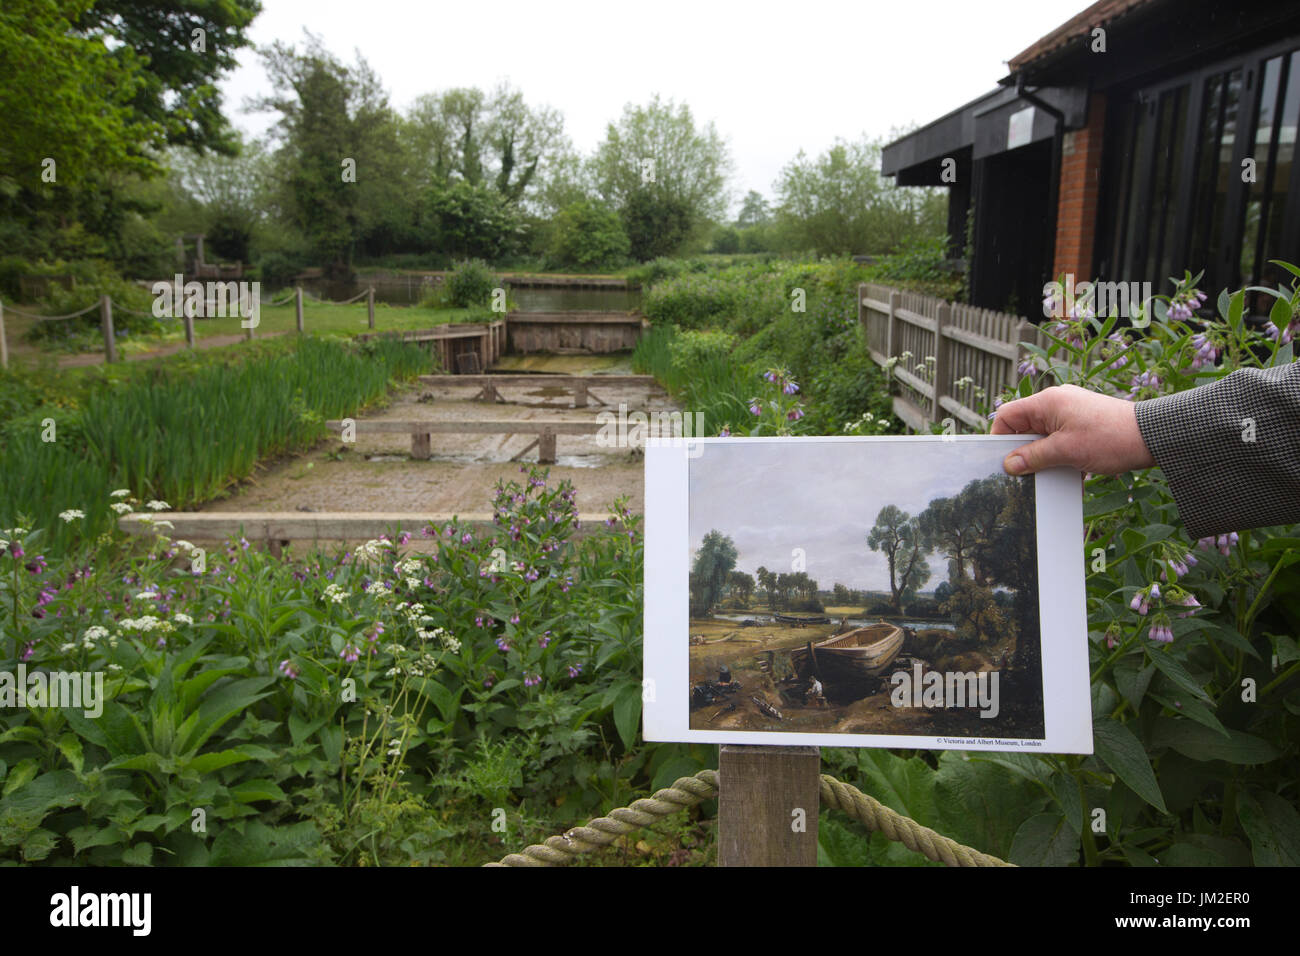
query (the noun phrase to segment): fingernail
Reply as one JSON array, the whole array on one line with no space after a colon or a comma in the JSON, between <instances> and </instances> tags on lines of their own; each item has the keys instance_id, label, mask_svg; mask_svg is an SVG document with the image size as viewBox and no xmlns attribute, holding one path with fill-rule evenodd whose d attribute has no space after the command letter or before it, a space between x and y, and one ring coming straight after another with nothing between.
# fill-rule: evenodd
<instances>
[{"instance_id":1,"label":"fingernail","mask_svg":"<svg viewBox=\"0 0 1300 956\"><path fill-rule=\"evenodd\" d=\"M1024 472L1028 468L1025 461L1020 455L1009 455L1005 462L1005 467L1008 472L1014 474L1019 474Z\"/></svg>"}]
</instances>

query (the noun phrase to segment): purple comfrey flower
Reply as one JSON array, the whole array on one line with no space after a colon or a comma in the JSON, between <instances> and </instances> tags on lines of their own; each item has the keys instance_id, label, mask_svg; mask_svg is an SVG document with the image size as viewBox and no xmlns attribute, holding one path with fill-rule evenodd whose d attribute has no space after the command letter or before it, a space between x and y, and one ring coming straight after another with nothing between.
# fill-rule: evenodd
<instances>
[{"instance_id":1,"label":"purple comfrey flower","mask_svg":"<svg viewBox=\"0 0 1300 956\"><path fill-rule=\"evenodd\" d=\"M530 568L524 576L524 579L529 582L534 582L539 578L539 573L536 569Z\"/></svg>"},{"instance_id":2,"label":"purple comfrey flower","mask_svg":"<svg viewBox=\"0 0 1300 956\"><path fill-rule=\"evenodd\" d=\"M398 535L398 543L401 545L406 545L410 541L412 536L409 532L403 531Z\"/></svg>"},{"instance_id":3,"label":"purple comfrey flower","mask_svg":"<svg viewBox=\"0 0 1300 956\"><path fill-rule=\"evenodd\" d=\"M1153 582L1149 588L1150 600L1159 600L1161 596L1160 588L1158 582Z\"/></svg>"},{"instance_id":4,"label":"purple comfrey flower","mask_svg":"<svg viewBox=\"0 0 1300 956\"><path fill-rule=\"evenodd\" d=\"M567 576L561 586L562 593L567 593L573 585L573 580L571 576Z\"/></svg>"},{"instance_id":5,"label":"purple comfrey flower","mask_svg":"<svg viewBox=\"0 0 1300 956\"><path fill-rule=\"evenodd\" d=\"M165 637L160 636L157 640L155 647L162 648L166 646L167 642Z\"/></svg>"},{"instance_id":6,"label":"purple comfrey flower","mask_svg":"<svg viewBox=\"0 0 1300 956\"><path fill-rule=\"evenodd\" d=\"M505 636L501 636L496 639L496 645L501 652L508 652L511 650L511 646Z\"/></svg>"},{"instance_id":7,"label":"purple comfrey flower","mask_svg":"<svg viewBox=\"0 0 1300 956\"><path fill-rule=\"evenodd\" d=\"M477 615L474 620L476 627L482 628L484 625L484 620L481 615Z\"/></svg>"},{"instance_id":8,"label":"purple comfrey flower","mask_svg":"<svg viewBox=\"0 0 1300 956\"><path fill-rule=\"evenodd\" d=\"M580 664L571 664L567 667L569 678L575 678L582 672L582 668Z\"/></svg>"},{"instance_id":9,"label":"purple comfrey flower","mask_svg":"<svg viewBox=\"0 0 1300 956\"><path fill-rule=\"evenodd\" d=\"M757 400L751 399L749 406L749 410L753 415L757 416L761 415L762 411L761 407Z\"/></svg>"},{"instance_id":10,"label":"purple comfrey flower","mask_svg":"<svg viewBox=\"0 0 1300 956\"><path fill-rule=\"evenodd\" d=\"M526 673L524 677L523 683L525 687L530 687L535 686L541 683L542 679L540 675L533 674L531 675Z\"/></svg>"},{"instance_id":11,"label":"purple comfrey flower","mask_svg":"<svg viewBox=\"0 0 1300 956\"><path fill-rule=\"evenodd\" d=\"M470 544L472 540L472 536L470 532L465 532L461 538L461 543L466 545Z\"/></svg>"},{"instance_id":12,"label":"purple comfrey flower","mask_svg":"<svg viewBox=\"0 0 1300 956\"><path fill-rule=\"evenodd\" d=\"M359 648L351 644L346 644L340 653L339 656L347 662L352 663L359 661L360 652Z\"/></svg>"},{"instance_id":13,"label":"purple comfrey flower","mask_svg":"<svg viewBox=\"0 0 1300 956\"><path fill-rule=\"evenodd\" d=\"M805 414L801 406L796 406L787 413L787 419L793 421L801 419Z\"/></svg>"},{"instance_id":14,"label":"purple comfrey flower","mask_svg":"<svg viewBox=\"0 0 1300 956\"><path fill-rule=\"evenodd\" d=\"M284 659L278 664L278 669L281 674L291 680L297 678L300 672L294 667L290 659Z\"/></svg>"},{"instance_id":15,"label":"purple comfrey flower","mask_svg":"<svg viewBox=\"0 0 1300 956\"><path fill-rule=\"evenodd\" d=\"M548 646L551 640L551 631L547 630L544 634L540 636L538 642L540 647L544 649Z\"/></svg>"},{"instance_id":16,"label":"purple comfrey flower","mask_svg":"<svg viewBox=\"0 0 1300 956\"><path fill-rule=\"evenodd\" d=\"M1173 641L1174 636L1168 623L1162 622L1153 622L1149 630L1149 638L1154 641L1162 643L1169 643Z\"/></svg>"},{"instance_id":17,"label":"purple comfrey flower","mask_svg":"<svg viewBox=\"0 0 1300 956\"><path fill-rule=\"evenodd\" d=\"M776 372L770 369L761 376L768 382L775 382L777 377Z\"/></svg>"},{"instance_id":18,"label":"purple comfrey flower","mask_svg":"<svg viewBox=\"0 0 1300 956\"><path fill-rule=\"evenodd\" d=\"M1141 615L1145 616L1149 610L1149 603L1146 589L1136 591L1130 603L1130 608Z\"/></svg>"},{"instance_id":19,"label":"purple comfrey flower","mask_svg":"<svg viewBox=\"0 0 1300 956\"><path fill-rule=\"evenodd\" d=\"M27 661L31 659L34 654L34 651L36 644L35 640L26 644L20 658L23 661Z\"/></svg>"},{"instance_id":20,"label":"purple comfrey flower","mask_svg":"<svg viewBox=\"0 0 1300 956\"><path fill-rule=\"evenodd\" d=\"M1195 596L1190 593L1186 593L1178 603L1182 606L1189 608L1189 610L1179 613L1178 616L1184 618L1193 616L1196 610L1200 609L1202 606Z\"/></svg>"},{"instance_id":21,"label":"purple comfrey flower","mask_svg":"<svg viewBox=\"0 0 1300 956\"><path fill-rule=\"evenodd\" d=\"M1161 380L1157 374L1151 370L1147 370L1136 375L1132 378L1131 383L1130 398L1135 396L1144 389L1149 389L1158 390L1162 384Z\"/></svg>"},{"instance_id":22,"label":"purple comfrey flower","mask_svg":"<svg viewBox=\"0 0 1300 956\"><path fill-rule=\"evenodd\" d=\"M731 432L728 426L724 426L719 433L719 437L731 437Z\"/></svg>"},{"instance_id":23,"label":"purple comfrey flower","mask_svg":"<svg viewBox=\"0 0 1300 956\"><path fill-rule=\"evenodd\" d=\"M31 562L28 562L25 566L28 571L33 574L43 573L48 570L48 565L43 555L38 553Z\"/></svg>"},{"instance_id":24,"label":"purple comfrey flower","mask_svg":"<svg viewBox=\"0 0 1300 956\"><path fill-rule=\"evenodd\" d=\"M1017 374L1023 376L1036 377L1039 371L1034 361L1030 358L1020 362L1017 367Z\"/></svg>"},{"instance_id":25,"label":"purple comfrey flower","mask_svg":"<svg viewBox=\"0 0 1300 956\"><path fill-rule=\"evenodd\" d=\"M782 389L785 394L789 395L797 393L799 389L798 385L792 381L787 381Z\"/></svg>"},{"instance_id":26,"label":"purple comfrey flower","mask_svg":"<svg viewBox=\"0 0 1300 956\"><path fill-rule=\"evenodd\" d=\"M510 624L519 624L520 620L519 616L516 612L510 619Z\"/></svg>"}]
</instances>

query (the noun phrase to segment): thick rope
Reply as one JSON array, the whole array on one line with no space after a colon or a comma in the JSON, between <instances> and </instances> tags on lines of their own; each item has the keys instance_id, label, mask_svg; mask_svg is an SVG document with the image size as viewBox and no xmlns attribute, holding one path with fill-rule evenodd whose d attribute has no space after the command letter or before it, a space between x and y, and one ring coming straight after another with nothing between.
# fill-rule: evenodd
<instances>
[{"instance_id":1,"label":"thick rope","mask_svg":"<svg viewBox=\"0 0 1300 956\"><path fill-rule=\"evenodd\" d=\"M29 313L7 305L5 307L6 312L23 316L41 321L49 321L64 320L80 316L100 307L100 303L97 301L79 311L65 315L56 315L52 316Z\"/></svg>"},{"instance_id":2,"label":"thick rope","mask_svg":"<svg viewBox=\"0 0 1300 956\"><path fill-rule=\"evenodd\" d=\"M535 844L485 866L563 866L583 855L608 846L620 837L716 796L719 791L718 770L703 770L690 777L678 778L671 787L659 790L651 797L637 800L631 806L614 809L607 815L548 839L542 844ZM824 774L820 778L820 799L823 805L841 810L870 829L898 842L934 861L953 867L1013 866L999 858L974 850L939 834L892 810L850 785Z\"/></svg>"}]
</instances>

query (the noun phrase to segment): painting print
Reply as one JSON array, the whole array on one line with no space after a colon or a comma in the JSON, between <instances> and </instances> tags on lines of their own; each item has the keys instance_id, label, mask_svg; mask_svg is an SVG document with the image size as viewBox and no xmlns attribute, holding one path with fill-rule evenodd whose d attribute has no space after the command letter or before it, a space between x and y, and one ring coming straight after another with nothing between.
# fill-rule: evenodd
<instances>
[{"instance_id":1,"label":"painting print","mask_svg":"<svg viewBox=\"0 0 1300 956\"><path fill-rule=\"evenodd\" d=\"M646 661L655 700L646 699L647 733L677 731L669 738L726 741L840 743L1049 749L1049 683L1064 681L1074 715L1061 722L1053 750L1090 751L1077 473L1073 473L1075 535L1058 560L1040 525L1040 483L1046 478L1051 498L1070 475L1011 478L1002 469L1002 457L1025 438L750 439L703 442L689 454L655 450L664 496L650 495L646 513L675 492L685 492L677 530L648 543ZM652 610L654 583L677 580L675 606ZM1078 568L1077 583L1042 563ZM1073 677L1061 665L1061 655L1083 663ZM1064 519L1058 508L1045 519L1054 527ZM1050 635L1056 661L1043 662ZM668 538L680 549L672 559Z\"/></svg>"}]
</instances>

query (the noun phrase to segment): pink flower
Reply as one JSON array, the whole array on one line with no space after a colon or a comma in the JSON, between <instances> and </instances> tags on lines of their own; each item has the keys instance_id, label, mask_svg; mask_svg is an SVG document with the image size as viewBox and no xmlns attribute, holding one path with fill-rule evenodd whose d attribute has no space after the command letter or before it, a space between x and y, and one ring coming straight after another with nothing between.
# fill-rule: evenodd
<instances>
[{"instance_id":1,"label":"pink flower","mask_svg":"<svg viewBox=\"0 0 1300 956\"><path fill-rule=\"evenodd\" d=\"M300 672L293 666L291 660L285 659L280 662L278 666L279 672L290 680L298 678Z\"/></svg>"}]
</instances>

